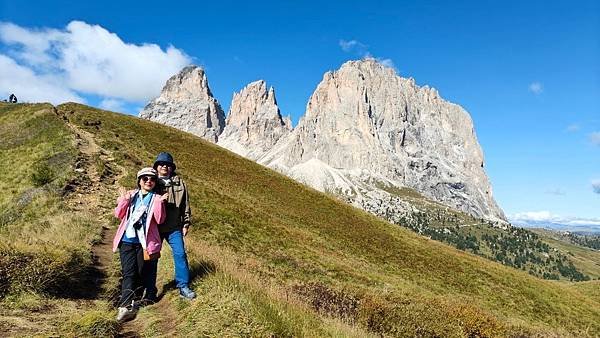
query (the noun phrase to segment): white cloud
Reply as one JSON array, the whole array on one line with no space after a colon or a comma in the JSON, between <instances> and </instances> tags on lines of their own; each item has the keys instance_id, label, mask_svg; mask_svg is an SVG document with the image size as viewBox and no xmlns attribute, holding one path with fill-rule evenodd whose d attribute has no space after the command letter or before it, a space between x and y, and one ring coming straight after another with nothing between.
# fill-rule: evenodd
<instances>
[{"instance_id":1,"label":"white cloud","mask_svg":"<svg viewBox=\"0 0 600 338\"><path fill-rule=\"evenodd\" d=\"M541 221L546 221L550 220L557 219L559 216L551 214L549 211L534 211L530 212L527 212L517 213L511 216L510 219L515 220L520 220Z\"/></svg>"},{"instance_id":2,"label":"white cloud","mask_svg":"<svg viewBox=\"0 0 600 338\"><path fill-rule=\"evenodd\" d=\"M600 146L600 132L593 132L589 135L589 139L592 144L598 146Z\"/></svg>"},{"instance_id":3,"label":"white cloud","mask_svg":"<svg viewBox=\"0 0 600 338\"><path fill-rule=\"evenodd\" d=\"M360 53L360 54L367 53L368 51L367 46L359 41L357 40L346 40L342 39L338 42L343 51L346 52L356 51Z\"/></svg>"},{"instance_id":4,"label":"white cloud","mask_svg":"<svg viewBox=\"0 0 600 338\"><path fill-rule=\"evenodd\" d=\"M394 69L396 69L396 67L392 60L388 58L386 59L376 58L376 60L385 66Z\"/></svg>"},{"instance_id":5,"label":"white cloud","mask_svg":"<svg viewBox=\"0 0 600 338\"><path fill-rule=\"evenodd\" d=\"M397 73L397 68L391 59L387 58L374 57L369 51L367 45L357 40L347 40L341 39L338 43L342 50L348 53L352 53L362 58L367 59L373 59L385 66L394 69Z\"/></svg>"},{"instance_id":6,"label":"white cloud","mask_svg":"<svg viewBox=\"0 0 600 338\"><path fill-rule=\"evenodd\" d=\"M19 65L11 58L5 55L0 54L0 97L7 98L12 92L16 95L20 102L50 102L54 104L70 101L85 103L85 100L76 93L68 88L61 77L52 74L40 75L36 74L32 69Z\"/></svg>"},{"instance_id":7,"label":"white cloud","mask_svg":"<svg viewBox=\"0 0 600 338\"><path fill-rule=\"evenodd\" d=\"M581 128L579 124L572 124L568 126L567 125L566 131L571 132L576 132L580 130Z\"/></svg>"},{"instance_id":8,"label":"white cloud","mask_svg":"<svg viewBox=\"0 0 600 338\"><path fill-rule=\"evenodd\" d=\"M516 225L528 227L540 227L551 228L560 230L581 231L585 231L600 232L600 218L563 217L552 213L548 211L533 211L531 212L526 212L518 213L509 216L509 220Z\"/></svg>"},{"instance_id":9,"label":"white cloud","mask_svg":"<svg viewBox=\"0 0 600 338\"><path fill-rule=\"evenodd\" d=\"M54 29L26 29L11 23L0 23L0 39L4 44L16 46L18 48L12 51L29 64L34 65L48 67L52 62L52 58L45 52L52 48L52 42L61 36L61 32Z\"/></svg>"},{"instance_id":10,"label":"white cloud","mask_svg":"<svg viewBox=\"0 0 600 338\"><path fill-rule=\"evenodd\" d=\"M534 82L530 84L528 88L531 92L537 95L541 94L543 91L543 87L542 83L538 82Z\"/></svg>"},{"instance_id":11,"label":"white cloud","mask_svg":"<svg viewBox=\"0 0 600 338\"><path fill-rule=\"evenodd\" d=\"M528 212L517 213L508 217L510 220L516 223L523 222L527 223L538 222L542 222L557 223L569 225L580 225L584 224L589 225L595 225L600 226L600 218L588 218L570 217L566 217L554 214L548 211L534 211Z\"/></svg>"},{"instance_id":12,"label":"white cloud","mask_svg":"<svg viewBox=\"0 0 600 338\"><path fill-rule=\"evenodd\" d=\"M122 112L126 110L124 104L125 106L125 102L122 101L117 99L113 99L107 98L108 99L104 99L100 102L99 107L103 109L115 112Z\"/></svg>"},{"instance_id":13,"label":"white cloud","mask_svg":"<svg viewBox=\"0 0 600 338\"><path fill-rule=\"evenodd\" d=\"M592 190L593 188L594 193L599 194L600 194L600 179L596 179L591 182Z\"/></svg>"},{"instance_id":14,"label":"white cloud","mask_svg":"<svg viewBox=\"0 0 600 338\"><path fill-rule=\"evenodd\" d=\"M142 44L138 45L124 42L119 36L98 25L91 25L81 21L72 21L63 29L32 29L18 26L11 23L0 23L0 41L7 46L8 52L22 69L28 69L35 79L51 78L54 85L64 92L96 95L111 99L139 102L146 101L159 94L161 88L168 78L190 63L191 59L182 51L170 45L164 50L156 44ZM28 89L24 87L21 96L28 96ZM46 97L41 100L51 100Z\"/></svg>"},{"instance_id":15,"label":"white cloud","mask_svg":"<svg viewBox=\"0 0 600 338\"><path fill-rule=\"evenodd\" d=\"M560 196L562 196L566 195L566 192L563 190L559 188L554 188L556 189L550 189L545 191L545 194Z\"/></svg>"}]
</instances>

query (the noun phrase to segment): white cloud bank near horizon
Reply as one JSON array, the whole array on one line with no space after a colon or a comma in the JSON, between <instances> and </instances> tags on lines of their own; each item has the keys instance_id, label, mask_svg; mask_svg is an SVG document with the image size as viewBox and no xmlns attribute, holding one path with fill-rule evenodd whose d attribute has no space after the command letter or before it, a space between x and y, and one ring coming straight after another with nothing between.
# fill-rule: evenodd
<instances>
[{"instance_id":1,"label":"white cloud bank near horizon","mask_svg":"<svg viewBox=\"0 0 600 338\"><path fill-rule=\"evenodd\" d=\"M554 214L548 211L532 211L518 213L508 216L509 219L514 225L526 227L537 227L548 228L556 230L591 232L600 233L600 218L591 218L567 217Z\"/></svg>"},{"instance_id":2,"label":"white cloud bank near horizon","mask_svg":"<svg viewBox=\"0 0 600 338\"><path fill-rule=\"evenodd\" d=\"M0 96L6 96L10 93L15 93L20 101L61 103L66 101L85 102L84 95L95 95L102 99L103 106L107 107L122 108L126 102L143 103L158 95L166 80L193 60L181 50L169 45L165 50L153 43L136 44L124 42L119 36L98 25L93 25L80 21L72 21L63 29L44 28L38 29L22 27L9 22L0 22L0 42L3 48L0 54Z\"/></svg>"},{"instance_id":3,"label":"white cloud bank near horizon","mask_svg":"<svg viewBox=\"0 0 600 338\"><path fill-rule=\"evenodd\" d=\"M0 54L0 96L5 99L12 93L15 93L20 101L35 102L50 102L56 104L63 102L70 101L83 103L85 100L76 93L68 88L63 79L51 74L37 74L30 68L20 65L13 59L4 55Z\"/></svg>"}]
</instances>

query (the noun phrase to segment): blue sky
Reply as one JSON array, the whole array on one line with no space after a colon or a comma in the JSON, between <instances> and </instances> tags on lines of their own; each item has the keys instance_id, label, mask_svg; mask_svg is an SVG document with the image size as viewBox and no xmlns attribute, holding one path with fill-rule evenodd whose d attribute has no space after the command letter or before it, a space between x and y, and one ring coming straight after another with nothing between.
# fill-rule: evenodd
<instances>
[{"instance_id":1,"label":"blue sky","mask_svg":"<svg viewBox=\"0 0 600 338\"><path fill-rule=\"evenodd\" d=\"M507 214L522 218L600 219L600 6L597 1L372 1L333 1L191 2L185 3L145 1L144 5L107 1L91 4L84 2L0 1L0 19L6 32L0 40L0 95L4 95L21 82L41 81L38 92L23 93L19 96L54 101L67 97L131 113L145 104L146 98L157 94L165 78L182 64L190 61L205 67L213 93L227 110L233 93L251 81L262 79L274 87L282 113L291 115L294 122L303 114L309 97L326 71L336 69L345 61L370 55L394 66L401 76L413 77L418 84L436 87L443 98L462 105L473 117L477 134L486 156L486 168L492 182L496 199ZM115 60L76 57L61 61L61 67L54 67L58 45L68 45L75 55L88 47L88 56L111 52ZM93 25L97 25L120 41L94 50L94 43L104 37ZM104 77L90 69L113 66L124 74ZM42 53L45 39L54 39L56 45ZM155 44L154 48L140 49L143 44ZM131 85L130 79L138 79L143 84ZM85 68L76 62L88 62Z\"/></svg>"}]
</instances>

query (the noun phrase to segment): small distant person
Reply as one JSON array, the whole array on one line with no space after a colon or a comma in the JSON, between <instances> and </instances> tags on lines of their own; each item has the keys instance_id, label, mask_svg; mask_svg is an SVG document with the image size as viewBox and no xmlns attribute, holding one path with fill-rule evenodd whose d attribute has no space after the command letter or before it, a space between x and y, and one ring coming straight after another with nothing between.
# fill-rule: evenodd
<instances>
[{"instance_id":1,"label":"small distant person","mask_svg":"<svg viewBox=\"0 0 600 338\"><path fill-rule=\"evenodd\" d=\"M17 103L18 101L16 95L12 94L9 97L9 102L12 103Z\"/></svg>"},{"instance_id":2,"label":"small distant person","mask_svg":"<svg viewBox=\"0 0 600 338\"><path fill-rule=\"evenodd\" d=\"M176 167L172 155L166 152L160 152L157 157L153 167L157 171L159 179L158 184L160 194L167 193L168 197L166 204L166 220L158 226L160 234L161 240L166 239L172 250L174 262L176 286L179 290L181 297L190 300L194 299L197 295L189 288L190 276L190 272L183 237L188 234L191 221L191 212L189 200L189 193L186 185L182 179L175 173Z\"/></svg>"},{"instance_id":3,"label":"small distant person","mask_svg":"<svg viewBox=\"0 0 600 338\"><path fill-rule=\"evenodd\" d=\"M120 196L117 200L117 206L115 210L115 216L121 220L113 241L113 252L119 251L121 264L122 280L122 290L116 319L120 322L133 319L138 309L134 304L136 295L140 290L144 292L143 298L140 304L148 304L156 301L157 291L156 285L157 263L162 244L158 229L158 224L164 222L165 216L165 202L167 195L160 195L156 193L157 171L152 168L143 168L137 174L137 183L138 189L129 191L123 188L119 189Z\"/></svg>"}]
</instances>

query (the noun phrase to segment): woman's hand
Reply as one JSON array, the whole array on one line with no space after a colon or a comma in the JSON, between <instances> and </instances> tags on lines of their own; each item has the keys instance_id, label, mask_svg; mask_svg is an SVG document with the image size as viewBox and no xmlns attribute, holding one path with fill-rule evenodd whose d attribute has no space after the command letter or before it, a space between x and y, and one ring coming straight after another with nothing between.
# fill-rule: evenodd
<instances>
[{"instance_id":1,"label":"woman's hand","mask_svg":"<svg viewBox=\"0 0 600 338\"><path fill-rule=\"evenodd\" d=\"M169 196L169 194L167 191L166 193L160 196L160 200L163 201L167 201Z\"/></svg>"},{"instance_id":2,"label":"woman's hand","mask_svg":"<svg viewBox=\"0 0 600 338\"><path fill-rule=\"evenodd\" d=\"M123 187L119 187L119 190L120 198L127 200L129 200L131 197L129 192Z\"/></svg>"}]
</instances>

